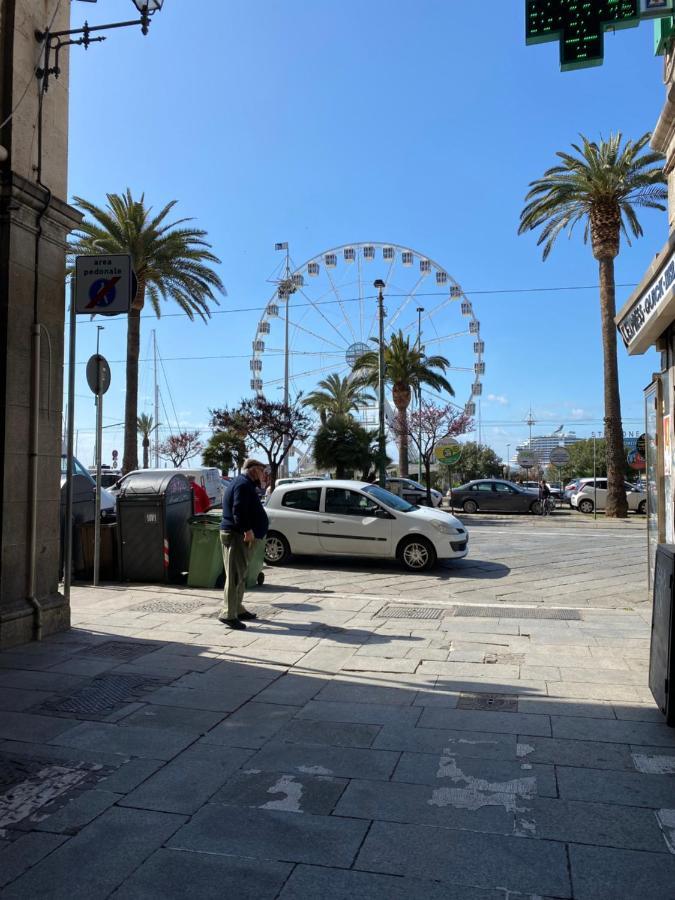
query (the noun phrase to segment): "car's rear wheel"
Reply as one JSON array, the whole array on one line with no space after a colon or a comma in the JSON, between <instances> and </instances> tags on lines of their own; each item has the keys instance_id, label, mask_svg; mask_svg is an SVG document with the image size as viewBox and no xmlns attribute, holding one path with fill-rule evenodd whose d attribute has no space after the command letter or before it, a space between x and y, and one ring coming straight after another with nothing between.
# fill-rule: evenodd
<instances>
[{"instance_id":1,"label":"car's rear wheel","mask_svg":"<svg viewBox=\"0 0 675 900\"><path fill-rule=\"evenodd\" d=\"M593 502L589 499L584 499L578 502L578 508L582 513L589 514L593 512L594 508Z\"/></svg>"},{"instance_id":2,"label":"car's rear wheel","mask_svg":"<svg viewBox=\"0 0 675 900\"><path fill-rule=\"evenodd\" d=\"M418 572L427 570L436 564L437 557L436 552L433 546L426 538L416 536L405 539L399 547L398 556L404 567L409 571L413 571Z\"/></svg>"},{"instance_id":3,"label":"car's rear wheel","mask_svg":"<svg viewBox=\"0 0 675 900\"><path fill-rule=\"evenodd\" d=\"M542 505L540 500L536 500L530 505L529 512L536 515L541 515L542 511Z\"/></svg>"},{"instance_id":4,"label":"car's rear wheel","mask_svg":"<svg viewBox=\"0 0 675 900\"><path fill-rule=\"evenodd\" d=\"M637 513L641 515L643 515L646 513L646 509L647 505L646 500L642 500L638 505L637 509Z\"/></svg>"},{"instance_id":5,"label":"car's rear wheel","mask_svg":"<svg viewBox=\"0 0 675 900\"><path fill-rule=\"evenodd\" d=\"M283 565L289 558L291 554L288 542L283 535L274 531L270 531L266 537L266 541L264 558L266 563L270 565Z\"/></svg>"},{"instance_id":6,"label":"car's rear wheel","mask_svg":"<svg viewBox=\"0 0 675 900\"><path fill-rule=\"evenodd\" d=\"M462 507L465 513L473 513L477 512L478 508L477 503L473 500L465 500Z\"/></svg>"}]
</instances>

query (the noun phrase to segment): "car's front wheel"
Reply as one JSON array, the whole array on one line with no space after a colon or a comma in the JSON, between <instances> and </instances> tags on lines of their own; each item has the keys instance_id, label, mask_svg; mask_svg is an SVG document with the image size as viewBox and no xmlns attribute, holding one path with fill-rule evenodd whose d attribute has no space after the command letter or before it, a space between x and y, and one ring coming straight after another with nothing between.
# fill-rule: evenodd
<instances>
[{"instance_id":1,"label":"car's front wheel","mask_svg":"<svg viewBox=\"0 0 675 900\"><path fill-rule=\"evenodd\" d=\"M478 508L477 503L473 500L465 500L462 507L465 513L473 513L477 512Z\"/></svg>"},{"instance_id":2,"label":"car's front wheel","mask_svg":"<svg viewBox=\"0 0 675 900\"><path fill-rule=\"evenodd\" d=\"M641 500L637 508L637 513L641 515L643 515L646 513L646 509L647 505L646 500Z\"/></svg>"},{"instance_id":3,"label":"car's front wheel","mask_svg":"<svg viewBox=\"0 0 675 900\"><path fill-rule=\"evenodd\" d=\"M582 513L589 514L593 512L594 508L593 501L588 499L584 499L578 502L578 508Z\"/></svg>"},{"instance_id":4,"label":"car's front wheel","mask_svg":"<svg viewBox=\"0 0 675 900\"><path fill-rule=\"evenodd\" d=\"M409 571L413 571L418 572L427 570L436 564L437 556L434 547L426 538L420 537L409 537L400 545L398 555L400 560L405 568Z\"/></svg>"},{"instance_id":5,"label":"car's front wheel","mask_svg":"<svg viewBox=\"0 0 675 900\"><path fill-rule=\"evenodd\" d=\"M541 515L542 511L542 504L540 500L536 500L530 505L529 512L535 515Z\"/></svg>"},{"instance_id":6,"label":"car's front wheel","mask_svg":"<svg viewBox=\"0 0 675 900\"><path fill-rule=\"evenodd\" d=\"M289 558L291 554L288 542L282 534L274 531L269 531L266 537L265 551L264 558L266 563L270 565L283 565Z\"/></svg>"}]
</instances>

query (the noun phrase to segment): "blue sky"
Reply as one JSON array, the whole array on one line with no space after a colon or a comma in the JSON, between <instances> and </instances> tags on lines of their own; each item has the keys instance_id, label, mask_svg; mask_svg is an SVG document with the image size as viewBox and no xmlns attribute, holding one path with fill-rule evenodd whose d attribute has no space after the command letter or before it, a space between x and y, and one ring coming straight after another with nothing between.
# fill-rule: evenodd
<instances>
[{"instance_id":1,"label":"blue sky","mask_svg":"<svg viewBox=\"0 0 675 900\"><path fill-rule=\"evenodd\" d=\"M155 327L161 355L162 422L208 431L208 408L235 403L249 391L249 354L259 318L274 289L268 280L281 260L273 244L287 240L297 265L335 246L367 241L403 244L438 262L461 286L472 302L485 344L481 438L501 455L528 436L525 421L531 404L538 434L562 425L584 437L602 430L602 363L596 264L579 231L569 242L564 235L544 264L534 235L517 237L518 218L529 182L542 174L581 132L594 139L617 129L634 139L654 127L663 102L662 59L654 57L652 24L606 35L604 66L561 74L556 44L524 45L524 0L483 5L463 0L205 0L167 0L145 39L135 27L111 32L106 43L71 50L69 192L102 204L106 192L141 191L155 208L177 198L177 216L191 216L209 234L228 293L208 325L188 322L170 303L162 320L142 319L140 411L152 412L151 330ZM105 399L104 463L121 446L124 391L125 322L119 318L102 321L101 350L111 362L112 385ZM644 238L623 248L616 264L618 309L668 236L666 213L643 213ZM642 431L642 392L658 363L654 351L633 359L619 348L624 430ZM76 420L79 458L92 462L94 404L78 365ZM131 0L99 0L98 4L72 2L72 27L129 18ZM79 318L77 359L82 364L96 348L96 323ZM297 363L312 350L312 338L296 332ZM281 361L264 357L264 374L272 379ZM433 350L459 360L457 347L438 345Z\"/></svg>"}]
</instances>

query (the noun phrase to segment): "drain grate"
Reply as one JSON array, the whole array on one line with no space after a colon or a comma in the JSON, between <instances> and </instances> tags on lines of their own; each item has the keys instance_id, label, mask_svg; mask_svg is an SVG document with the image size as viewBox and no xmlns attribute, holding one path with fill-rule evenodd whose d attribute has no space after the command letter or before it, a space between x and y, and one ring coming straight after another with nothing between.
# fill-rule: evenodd
<instances>
[{"instance_id":1,"label":"drain grate","mask_svg":"<svg viewBox=\"0 0 675 900\"><path fill-rule=\"evenodd\" d=\"M461 693L457 705L457 709L509 712L518 712L518 696L512 695L495 693L491 694L487 693L470 693Z\"/></svg>"},{"instance_id":2,"label":"drain grate","mask_svg":"<svg viewBox=\"0 0 675 900\"><path fill-rule=\"evenodd\" d=\"M570 609L561 609L527 608L475 606L454 606L454 616L459 617L504 618L527 619L568 620L581 621L582 617L580 610Z\"/></svg>"},{"instance_id":3,"label":"drain grate","mask_svg":"<svg viewBox=\"0 0 675 900\"><path fill-rule=\"evenodd\" d=\"M49 700L37 707L32 708L33 712L41 712L52 715L91 719L106 717L129 703L141 699L149 692L153 691L167 683L165 679L151 678L141 675L120 675L102 675L68 697Z\"/></svg>"},{"instance_id":4,"label":"drain grate","mask_svg":"<svg viewBox=\"0 0 675 900\"><path fill-rule=\"evenodd\" d=\"M129 661L146 654L157 648L156 645L148 643L115 641L111 641L103 644L80 651L79 655L86 656L98 656L115 658L125 661Z\"/></svg>"},{"instance_id":5,"label":"drain grate","mask_svg":"<svg viewBox=\"0 0 675 900\"><path fill-rule=\"evenodd\" d=\"M432 620L439 619L444 610L440 608L405 606L385 606L376 613L374 617L381 618L391 618L414 619Z\"/></svg>"},{"instance_id":6,"label":"drain grate","mask_svg":"<svg viewBox=\"0 0 675 900\"><path fill-rule=\"evenodd\" d=\"M200 609L209 604L203 600L195 599L182 599L173 601L164 599L147 601L137 606L130 608L134 611L154 613L182 614L189 613Z\"/></svg>"}]
</instances>

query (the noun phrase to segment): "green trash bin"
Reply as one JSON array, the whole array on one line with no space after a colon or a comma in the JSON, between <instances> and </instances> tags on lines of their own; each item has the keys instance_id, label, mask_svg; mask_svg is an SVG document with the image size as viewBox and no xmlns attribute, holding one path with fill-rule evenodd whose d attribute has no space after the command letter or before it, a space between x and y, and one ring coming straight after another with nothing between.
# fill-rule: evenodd
<instances>
[{"instance_id":1,"label":"green trash bin","mask_svg":"<svg viewBox=\"0 0 675 900\"><path fill-rule=\"evenodd\" d=\"M266 543L265 539L256 539L255 544L249 562L246 578L246 589L251 589L258 585L263 585L265 578L262 570L264 563L265 549Z\"/></svg>"},{"instance_id":2,"label":"green trash bin","mask_svg":"<svg viewBox=\"0 0 675 900\"><path fill-rule=\"evenodd\" d=\"M191 534L191 544L187 584L191 587L212 588L216 587L223 574L223 565L222 548L220 540L220 526L222 511L214 511L208 513L194 516L189 519Z\"/></svg>"}]
</instances>

